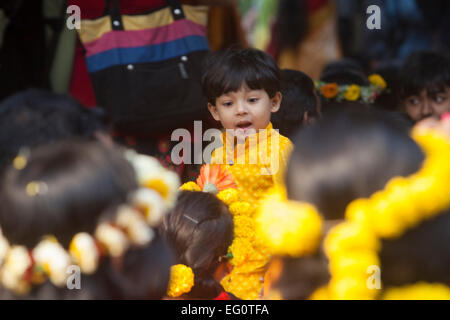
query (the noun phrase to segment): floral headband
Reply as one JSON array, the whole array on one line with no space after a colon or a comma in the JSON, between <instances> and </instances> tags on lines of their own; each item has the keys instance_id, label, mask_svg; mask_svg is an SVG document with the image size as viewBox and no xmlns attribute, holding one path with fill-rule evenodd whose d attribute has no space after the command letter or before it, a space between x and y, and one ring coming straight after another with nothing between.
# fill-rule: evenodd
<instances>
[{"instance_id":1,"label":"floral headband","mask_svg":"<svg viewBox=\"0 0 450 320\"><path fill-rule=\"evenodd\" d=\"M227 171L225 166L219 165L212 165L206 164L201 168L199 176L195 182L191 181L184 184L180 187L180 190L198 192L209 192L214 194L227 205L234 218L234 228L235 238L242 233L247 233L245 222L240 217L249 216L253 210L249 203L241 201L237 187L231 174ZM183 264L179 264L171 267L171 276L167 293L171 297L178 297L186 293L190 292L194 284L194 271L189 267ZM227 257L231 259L230 263L240 260L241 254L238 252L231 252L235 239L230 247ZM195 219L185 215L186 218L195 223Z\"/></svg>"},{"instance_id":2,"label":"floral headband","mask_svg":"<svg viewBox=\"0 0 450 320\"><path fill-rule=\"evenodd\" d=\"M346 221L330 230L324 242L325 252L329 259L329 270L332 278L327 286L319 289L312 295L312 299L374 299L378 297L381 291L369 288L367 271L370 266L380 266L379 254L382 239L393 239L398 238L408 230L441 213L450 206L450 188L448 182L450 175L450 143L449 138L437 131L415 128L412 133L413 137L426 153L426 158L421 170L408 177L397 177L390 180L384 190L377 192L367 199L358 199L349 204L346 211ZM381 299L450 299L450 287L444 284L419 282L408 286L385 290Z\"/></svg>"},{"instance_id":3,"label":"floral headband","mask_svg":"<svg viewBox=\"0 0 450 320\"><path fill-rule=\"evenodd\" d=\"M75 264L79 266L82 273L93 274L97 269L101 258L105 256L118 257L122 256L128 248L148 245L154 237L153 227L159 223L175 195L177 190L178 177L173 173L165 169L153 158L138 154L132 151L127 151L126 156L135 169L138 180L143 186L131 195L130 200L131 205L121 205L112 219L100 222L93 235L85 232L78 233L73 237L67 251L54 236L48 235L41 240L36 247L31 250L22 245L11 245L0 230L0 282L2 286L20 295L28 294L33 285L38 285L48 279L56 286L61 287L66 284L67 273L68 267ZM26 166L27 160L22 152L15 160L14 168L21 170ZM29 187L32 183L27 185L27 195L32 196L44 195L40 187ZM46 185L41 182L33 184L37 186ZM156 186L156 188L150 188L145 186ZM160 190L164 190L163 194Z\"/></svg>"},{"instance_id":4,"label":"floral headband","mask_svg":"<svg viewBox=\"0 0 450 320\"><path fill-rule=\"evenodd\" d=\"M347 101L356 101L360 100L365 103L369 104L373 103L376 99L387 87L385 80L378 74L374 74L368 77L370 84L369 86L360 86L355 84L349 85L339 85L336 83L328 83L321 81L315 81L315 87L318 93L328 100L334 99L339 102L346 100Z\"/></svg>"}]
</instances>

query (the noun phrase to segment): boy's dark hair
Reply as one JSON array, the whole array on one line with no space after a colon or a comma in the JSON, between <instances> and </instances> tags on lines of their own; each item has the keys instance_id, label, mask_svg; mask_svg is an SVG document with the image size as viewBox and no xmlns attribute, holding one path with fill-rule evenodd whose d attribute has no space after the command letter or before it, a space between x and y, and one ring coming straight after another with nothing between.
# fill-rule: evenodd
<instances>
[{"instance_id":1,"label":"boy's dark hair","mask_svg":"<svg viewBox=\"0 0 450 320\"><path fill-rule=\"evenodd\" d=\"M401 100L402 100L412 95L418 95L422 90L426 90L430 92L439 92L445 90L445 86L450 86L450 60L448 56L439 53L428 51L420 51L410 55L400 70L399 76L400 82L400 88L399 95Z\"/></svg>"},{"instance_id":2,"label":"boy's dark hair","mask_svg":"<svg viewBox=\"0 0 450 320\"><path fill-rule=\"evenodd\" d=\"M89 109L85 109L75 100L69 96L56 94L42 90L30 89L14 95L2 101L0 105L0 174L5 166L10 163L17 154L22 146L33 147L74 137L93 138L94 133L98 131L106 130L106 119L103 113L99 108Z\"/></svg>"},{"instance_id":3,"label":"boy's dark hair","mask_svg":"<svg viewBox=\"0 0 450 320\"><path fill-rule=\"evenodd\" d=\"M177 263L184 264L192 268L195 275L195 282L194 286L187 296L194 298L215 298L222 290L220 285L214 280L213 275L219 264L220 257L226 255L228 247L231 245L233 237L233 222L232 217L226 205L214 195L206 192L196 192L182 191L179 195L175 208L165 216L161 228L161 233L172 245L175 251Z\"/></svg>"},{"instance_id":4,"label":"boy's dark hair","mask_svg":"<svg viewBox=\"0 0 450 320\"><path fill-rule=\"evenodd\" d=\"M206 60L202 80L202 85L204 94L210 104L215 105L217 98L226 93L237 91L245 84L252 90L265 90L271 99L280 91L280 71L275 61L265 52L255 49L236 49L234 48L209 54Z\"/></svg>"},{"instance_id":5,"label":"boy's dark hair","mask_svg":"<svg viewBox=\"0 0 450 320\"><path fill-rule=\"evenodd\" d=\"M368 197L376 191L381 190L390 179L395 176L407 176L417 171L420 167L424 158L423 153L402 125L385 116L383 112L358 112L344 113L340 112L327 115L317 123L312 126L303 128L294 139L294 150L290 159L286 176L286 181L289 199L310 202L316 206L325 219L343 219L346 207L352 200L362 197Z\"/></svg>"},{"instance_id":6,"label":"boy's dark hair","mask_svg":"<svg viewBox=\"0 0 450 320\"><path fill-rule=\"evenodd\" d=\"M302 124L303 116L306 111L311 117L318 117L316 108L317 104L317 99L315 93L314 83L310 77L300 71L286 69L281 71L281 92L283 97L279 111L273 114L271 120L274 128L279 129L280 133L284 136L290 137Z\"/></svg>"},{"instance_id":7,"label":"boy's dark hair","mask_svg":"<svg viewBox=\"0 0 450 320\"><path fill-rule=\"evenodd\" d=\"M4 235L11 244L23 245L30 249L36 246L44 235L54 235L67 250L73 236L81 231L93 234L102 216L114 213L121 204L126 202L129 193L137 188L134 170L118 149L104 147L101 143L76 140L69 140L32 149L26 165L23 169L18 170L11 166L5 171L5 175L0 187L0 224ZM42 285L34 287L27 298L34 299L142 299L149 298L160 299L166 292L169 276L169 268L173 261L173 257L169 247L158 237L148 246L128 250L121 260L121 268L114 267L110 258L103 258L98 269L93 275L83 275L83 290L72 290L57 288L48 281ZM46 184L46 193L31 197L26 192L27 184L32 181L41 182ZM0 287L0 297L15 297L12 293Z\"/></svg>"}]
</instances>

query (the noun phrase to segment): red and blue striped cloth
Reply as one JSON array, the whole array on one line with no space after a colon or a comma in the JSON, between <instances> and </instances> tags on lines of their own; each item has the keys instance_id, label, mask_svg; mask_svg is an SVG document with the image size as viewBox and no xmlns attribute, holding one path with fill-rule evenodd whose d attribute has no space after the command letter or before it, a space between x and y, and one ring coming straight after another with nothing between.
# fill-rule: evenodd
<instances>
[{"instance_id":1,"label":"red and blue striped cloth","mask_svg":"<svg viewBox=\"0 0 450 320\"><path fill-rule=\"evenodd\" d=\"M78 32L86 50L86 60L88 71L92 73L117 65L158 62L199 51L210 50L206 36L207 12L208 8L204 6L192 6L184 5L183 10L185 15L185 19L174 20L170 6L145 15L122 15L123 30L112 30L111 16L106 16L93 20L81 20L81 28Z\"/></svg>"}]
</instances>

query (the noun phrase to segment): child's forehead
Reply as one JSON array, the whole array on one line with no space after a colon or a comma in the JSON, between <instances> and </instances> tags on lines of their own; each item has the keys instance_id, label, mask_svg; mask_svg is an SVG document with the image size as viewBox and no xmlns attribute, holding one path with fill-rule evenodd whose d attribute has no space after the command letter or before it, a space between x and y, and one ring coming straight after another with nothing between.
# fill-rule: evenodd
<instances>
[{"instance_id":1,"label":"child's forehead","mask_svg":"<svg viewBox=\"0 0 450 320\"><path fill-rule=\"evenodd\" d=\"M220 96L229 96L241 93L247 94L248 93L254 93L262 91L265 91L262 89L250 89L246 83L243 83L239 88L238 90L225 92Z\"/></svg>"},{"instance_id":2,"label":"child's forehead","mask_svg":"<svg viewBox=\"0 0 450 320\"><path fill-rule=\"evenodd\" d=\"M409 93L407 97L418 96L430 96L442 93L446 93L450 92L450 86L442 85L433 85L435 86L423 87L421 88L416 90Z\"/></svg>"}]
</instances>

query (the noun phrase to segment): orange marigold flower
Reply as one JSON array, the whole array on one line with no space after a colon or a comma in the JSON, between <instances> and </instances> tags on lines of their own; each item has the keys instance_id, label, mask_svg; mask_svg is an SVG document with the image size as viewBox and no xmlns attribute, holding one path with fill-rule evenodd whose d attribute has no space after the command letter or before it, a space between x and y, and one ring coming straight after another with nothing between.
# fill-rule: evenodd
<instances>
[{"instance_id":1,"label":"orange marigold flower","mask_svg":"<svg viewBox=\"0 0 450 320\"><path fill-rule=\"evenodd\" d=\"M321 91L324 97L328 99L335 98L339 91L338 83L330 83L321 87Z\"/></svg>"}]
</instances>

